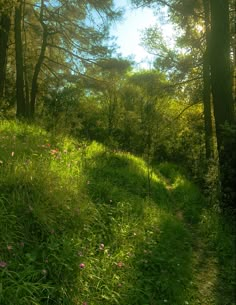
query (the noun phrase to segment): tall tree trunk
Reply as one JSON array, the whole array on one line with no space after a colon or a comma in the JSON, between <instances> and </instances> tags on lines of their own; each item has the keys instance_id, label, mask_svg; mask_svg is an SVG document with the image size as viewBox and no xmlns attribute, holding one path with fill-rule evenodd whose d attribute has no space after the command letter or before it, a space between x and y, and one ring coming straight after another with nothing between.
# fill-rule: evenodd
<instances>
[{"instance_id":1,"label":"tall tree trunk","mask_svg":"<svg viewBox=\"0 0 236 305\"><path fill-rule=\"evenodd\" d=\"M23 66L24 64L24 73L23 71L24 77L24 87L25 101L26 115L29 119L30 115L30 91L28 78L27 63L27 56L26 51L24 53ZM22 6L22 13L23 17L22 24L22 29L24 41L25 50L28 49L27 35L25 25L25 19L24 17L26 13L26 2L25 0L21 0L23 1Z\"/></svg>"},{"instance_id":2,"label":"tall tree trunk","mask_svg":"<svg viewBox=\"0 0 236 305\"><path fill-rule=\"evenodd\" d=\"M231 28L232 34L232 40L233 58L233 90L234 102L236 105L236 0L233 0L232 3L232 30Z\"/></svg>"},{"instance_id":3,"label":"tall tree trunk","mask_svg":"<svg viewBox=\"0 0 236 305\"><path fill-rule=\"evenodd\" d=\"M11 24L10 20L10 16L6 14L2 13L0 17L0 99L2 96L3 98L6 75L7 54L8 41L9 37L10 25Z\"/></svg>"},{"instance_id":4,"label":"tall tree trunk","mask_svg":"<svg viewBox=\"0 0 236 305\"><path fill-rule=\"evenodd\" d=\"M210 67L209 49L210 41L210 13L209 0L203 0L204 14L205 23L206 39L206 47L205 52L203 56L203 93L204 113L205 135L205 141L206 159L209 160L213 155L213 138L212 117L211 100Z\"/></svg>"},{"instance_id":5,"label":"tall tree trunk","mask_svg":"<svg viewBox=\"0 0 236 305\"><path fill-rule=\"evenodd\" d=\"M38 88L38 78L44 58L46 50L47 45L47 41L48 35L47 26L44 22L43 20L44 6L44 0L41 0L41 5L40 16L39 20L43 31L42 43L40 52L37 63L36 63L32 80L31 88L30 105L30 117L33 118L35 113L35 109L36 99Z\"/></svg>"},{"instance_id":6,"label":"tall tree trunk","mask_svg":"<svg viewBox=\"0 0 236 305\"><path fill-rule=\"evenodd\" d=\"M16 65L16 94L17 110L16 114L18 118L26 117L26 107L25 103L24 86L24 73L23 56L22 35L22 2L23 1L19 0L15 9L15 43Z\"/></svg>"},{"instance_id":7,"label":"tall tree trunk","mask_svg":"<svg viewBox=\"0 0 236 305\"><path fill-rule=\"evenodd\" d=\"M229 0L210 0L211 8L211 40L210 53L211 75L212 90L215 121L220 170L222 194L222 202L224 206L228 206L236 210L234 201L236 196L235 195L234 190L236 183L236 158L235 154L236 148L235 131L233 131L234 125L235 124L232 91L232 80L230 58L230 37L229 14Z\"/></svg>"},{"instance_id":8,"label":"tall tree trunk","mask_svg":"<svg viewBox=\"0 0 236 305\"><path fill-rule=\"evenodd\" d=\"M35 109L36 99L38 88L38 78L44 58L47 44L47 32L44 32L43 35L43 40L39 57L37 62L35 66L34 72L32 80L31 88L30 105L30 117L33 118L35 113Z\"/></svg>"}]
</instances>

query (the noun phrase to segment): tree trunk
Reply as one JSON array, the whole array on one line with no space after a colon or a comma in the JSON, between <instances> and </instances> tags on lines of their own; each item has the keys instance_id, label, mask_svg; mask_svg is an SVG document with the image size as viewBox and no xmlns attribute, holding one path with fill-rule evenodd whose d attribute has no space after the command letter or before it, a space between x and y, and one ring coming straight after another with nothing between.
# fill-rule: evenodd
<instances>
[{"instance_id":1,"label":"tree trunk","mask_svg":"<svg viewBox=\"0 0 236 305\"><path fill-rule=\"evenodd\" d=\"M206 47L205 52L203 56L203 95L204 113L205 135L205 143L206 159L208 160L213 157L213 135L212 120L211 97L211 86L210 81L211 83L210 74L210 61L209 56L210 34L210 13L209 0L203 0L204 14L205 23L206 39Z\"/></svg>"},{"instance_id":2,"label":"tree trunk","mask_svg":"<svg viewBox=\"0 0 236 305\"><path fill-rule=\"evenodd\" d=\"M217 142L221 180L222 198L222 203L224 207L228 206L236 211L234 202L235 198L234 190L236 183L236 172L235 174L236 163L235 148L234 113L232 91L232 80L230 58L230 42L229 9L229 0L210 0L211 8L211 39L210 54L211 76L211 80L216 131Z\"/></svg>"},{"instance_id":3,"label":"tree trunk","mask_svg":"<svg viewBox=\"0 0 236 305\"><path fill-rule=\"evenodd\" d=\"M7 52L8 42L10 27L10 16L6 14L2 13L0 17L0 98L2 98L4 94L5 81L6 77L6 72L7 56Z\"/></svg>"},{"instance_id":4,"label":"tree trunk","mask_svg":"<svg viewBox=\"0 0 236 305\"><path fill-rule=\"evenodd\" d=\"M32 80L31 88L30 107L30 117L33 118L35 113L35 109L36 99L38 88L38 78L41 68L43 62L47 44L47 34L45 31L43 35L43 40L41 49L39 57L37 62L35 66L34 72Z\"/></svg>"},{"instance_id":5,"label":"tree trunk","mask_svg":"<svg viewBox=\"0 0 236 305\"><path fill-rule=\"evenodd\" d=\"M42 44L39 57L37 62L35 66L34 72L32 80L31 88L30 107L30 117L33 118L35 113L35 109L36 99L38 88L38 78L44 58L47 45L47 41L48 35L47 27L43 20L44 4L44 0L41 0L41 4L40 17L39 21L40 21L43 31Z\"/></svg>"},{"instance_id":6,"label":"tree trunk","mask_svg":"<svg viewBox=\"0 0 236 305\"><path fill-rule=\"evenodd\" d=\"M205 134L205 151L206 159L208 160L212 158L213 156L213 135L212 120L211 99L211 94L210 77L210 73L209 58L208 51L205 51L205 53L203 59L203 94L204 114Z\"/></svg>"},{"instance_id":7,"label":"tree trunk","mask_svg":"<svg viewBox=\"0 0 236 305\"><path fill-rule=\"evenodd\" d=\"M25 103L24 86L24 72L23 57L22 36L22 31L21 27L22 23L22 2L23 1L19 0L15 9L15 43L16 65L16 93L17 111L16 113L17 117L22 118L26 117L26 107Z\"/></svg>"}]
</instances>

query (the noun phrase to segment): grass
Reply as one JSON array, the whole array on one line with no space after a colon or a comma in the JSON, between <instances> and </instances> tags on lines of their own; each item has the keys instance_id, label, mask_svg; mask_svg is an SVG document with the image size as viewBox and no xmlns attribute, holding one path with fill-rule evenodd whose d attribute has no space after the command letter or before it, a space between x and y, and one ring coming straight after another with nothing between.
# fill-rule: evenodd
<instances>
[{"instance_id":1,"label":"grass","mask_svg":"<svg viewBox=\"0 0 236 305\"><path fill-rule=\"evenodd\" d=\"M2 121L0 125L0 305L41 305L45 304L70 305L125 305L159 305L163 304L180 305L231 305L235 304L235 260L234 235L231 222L223 218L218 212L208 206L199 189L189 181L178 166L166 163L158 164L153 170L151 182L151 193L148 194L147 166L143 160L130 154L111 150L95 142L91 143L79 142L71 138L61 137L53 137L40 128L13 122Z\"/></svg>"}]
</instances>

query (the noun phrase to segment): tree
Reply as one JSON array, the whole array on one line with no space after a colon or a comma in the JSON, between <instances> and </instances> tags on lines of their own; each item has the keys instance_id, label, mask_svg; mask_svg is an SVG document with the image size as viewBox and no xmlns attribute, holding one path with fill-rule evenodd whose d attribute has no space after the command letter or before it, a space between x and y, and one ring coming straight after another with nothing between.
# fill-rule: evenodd
<instances>
[{"instance_id":1,"label":"tree","mask_svg":"<svg viewBox=\"0 0 236 305\"><path fill-rule=\"evenodd\" d=\"M37 98L42 101L43 96L49 87L57 86L59 81L63 87L66 83L70 83L72 78L82 78L88 66L96 61L107 56L110 51L110 46L105 44L109 35L109 28L111 21L120 16L120 12L116 12L113 8L113 4L111 0L93 1L79 1L70 0L66 1L62 0L55 1L41 0L40 1L32 0L27 1L23 0L0 0L4 2L4 7L10 3L15 12L14 19L14 39L11 43L8 54L12 55L13 46L15 46L15 58L11 57L9 64L8 70L12 78L16 78L17 116L29 116L34 117L36 102ZM1 60L5 62L6 44L0 46L1 54ZM1 77L0 88L4 82L4 69L1 69L0 74ZM2 2L0 2L0 10L1 22L3 22L1 6ZM6 34L6 31L0 31L0 38ZM11 68L14 61L15 68ZM13 37L11 31L9 36ZM6 14L6 8L3 13Z\"/></svg>"},{"instance_id":2,"label":"tree","mask_svg":"<svg viewBox=\"0 0 236 305\"><path fill-rule=\"evenodd\" d=\"M223 195L223 204L236 210L235 201L236 196L235 195L234 188L236 184L236 160L235 151L236 147L235 132L235 121L232 91L232 80L230 56L230 37L229 14L229 0L210 0L211 16L211 35L210 54L211 76L211 80L213 99L215 121L220 170L222 191Z\"/></svg>"},{"instance_id":3,"label":"tree","mask_svg":"<svg viewBox=\"0 0 236 305\"><path fill-rule=\"evenodd\" d=\"M88 76L91 76L85 81L85 85L89 89L93 91L93 94L95 94L100 102L107 118L107 129L108 137L113 137L114 129L119 118L120 91L122 90L122 82L124 81L128 71L131 69L131 63L129 60L120 58L106 58L108 59L98 61L87 70Z\"/></svg>"},{"instance_id":4,"label":"tree","mask_svg":"<svg viewBox=\"0 0 236 305\"><path fill-rule=\"evenodd\" d=\"M0 98L4 97L3 96L5 83L6 77L7 54L8 42L10 29L11 21L10 12L0 12Z\"/></svg>"},{"instance_id":5,"label":"tree","mask_svg":"<svg viewBox=\"0 0 236 305\"><path fill-rule=\"evenodd\" d=\"M230 35L229 12L229 0L206 0L198 1L178 0L167 1L163 0L151 1L133 0L134 4L155 5L164 5L168 7L172 21L176 23L187 33L191 33L194 24L205 23L204 43L205 47L202 53L203 75L203 93L206 139L206 146L207 156L210 156L211 136L212 131L210 93L210 88L213 98L213 102L218 154L219 158L220 178L222 188L223 200L223 205L231 206L235 210L234 202L235 198L235 194L233 191L235 183L235 123L234 110L232 94L232 78L230 56ZM191 48L195 47L196 40L192 40L192 35L187 35L184 40ZM198 38L201 42L201 37Z\"/></svg>"},{"instance_id":6,"label":"tree","mask_svg":"<svg viewBox=\"0 0 236 305\"><path fill-rule=\"evenodd\" d=\"M16 115L20 118L22 117L26 117L26 108L24 87L24 75L23 70L24 72L23 55L22 34L22 7L23 3L22 0L18 0L18 1L15 8L14 26L15 40L15 48L16 70L16 93L17 111Z\"/></svg>"}]
</instances>

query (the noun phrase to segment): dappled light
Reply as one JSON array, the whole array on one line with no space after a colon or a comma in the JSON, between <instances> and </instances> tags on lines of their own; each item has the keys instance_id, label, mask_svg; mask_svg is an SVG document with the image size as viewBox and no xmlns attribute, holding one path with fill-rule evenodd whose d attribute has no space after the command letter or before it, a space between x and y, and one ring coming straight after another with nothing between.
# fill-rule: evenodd
<instances>
[{"instance_id":1,"label":"dappled light","mask_svg":"<svg viewBox=\"0 0 236 305\"><path fill-rule=\"evenodd\" d=\"M236 13L235 0L89 0L85 1L65 0L0 0L0 305L236 305L236 275L235 219L236 213L236 124L235 117L236 77L235 27Z\"/></svg>"},{"instance_id":2,"label":"dappled light","mask_svg":"<svg viewBox=\"0 0 236 305\"><path fill-rule=\"evenodd\" d=\"M1 178L1 258L2 304L18 304L19 297L23 304L51 304L61 302L68 304L131 304L204 304L206 297L208 304L218 304L216 290L222 291L221 286L225 279L221 272L229 272L228 267L232 262L230 231L224 229L222 220L216 212L209 213L206 203L199 190L176 166L166 163L154 166L151 181L150 193L148 193L148 165L144 160L129 153L112 150L95 142L88 144L78 142L71 138L60 137L52 139L50 135L36 127L6 122L1 124L1 137L5 144L2 148ZM223 238L226 243L224 247L228 252L227 259L220 250ZM230 297L230 287L228 291Z\"/></svg>"}]
</instances>

